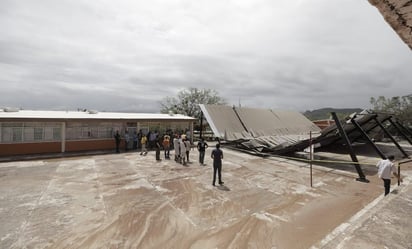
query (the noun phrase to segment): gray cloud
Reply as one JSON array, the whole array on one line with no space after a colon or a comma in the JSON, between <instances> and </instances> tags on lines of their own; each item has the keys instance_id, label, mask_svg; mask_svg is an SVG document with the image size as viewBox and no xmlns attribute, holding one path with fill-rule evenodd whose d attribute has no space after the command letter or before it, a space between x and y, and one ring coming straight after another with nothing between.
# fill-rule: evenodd
<instances>
[{"instance_id":1,"label":"gray cloud","mask_svg":"<svg viewBox=\"0 0 412 249\"><path fill-rule=\"evenodd\" d=\"M159 112L159 101L166 96L175 96L178 91L190 87L214 89L231 104L255 107L290 109L301 111L325 107L369 107L369 98L382 95L390 97L410 93L409 67L412 63L410 51L385 22L376 9L367 2L327 0L315 1L290 0L276 1L260 0L248 1L211 1L203 2L186 0L162 1L106 1L65 0L59 1L43 0L39 2L3 0L0 6L0 84L2 91L0 106L14 106L29 109L67 109L86 108L111 111L126 111Z\"/></svg>"}]
</instances>

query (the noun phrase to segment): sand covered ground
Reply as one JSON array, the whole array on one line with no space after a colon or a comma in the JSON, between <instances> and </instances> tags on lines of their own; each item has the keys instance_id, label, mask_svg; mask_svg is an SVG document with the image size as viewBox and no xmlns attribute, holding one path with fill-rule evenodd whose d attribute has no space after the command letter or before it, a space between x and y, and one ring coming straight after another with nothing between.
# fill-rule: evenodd
<instances>
[{"instance_id":1,"label":"sand covered ground","mask_svg":"<svg viewBox=\"0 0 412 249\"><path fill-rule=\"evenodd\" d=\"M215 248L308 248L318 243L337 227L358 212L383 193L382 183L376 176L375 166L362 166L370 184L355 181L357 175L352 165L313 166L313 185L311 189L308 163L279 158L261 158L224 148L223 176L224 186L212 187L212 164L209 147L205 166L200 166L197 161L197 151L192 149L191 156L192 163L184 166L172 160L155 161L154 151L143 157L136 152L26 161L0 162L0 248ZM359 157L363 163L375 164L378 157ZM349 155L323 154L323 156L349 160Z\"/></svg>"}]
</instances>

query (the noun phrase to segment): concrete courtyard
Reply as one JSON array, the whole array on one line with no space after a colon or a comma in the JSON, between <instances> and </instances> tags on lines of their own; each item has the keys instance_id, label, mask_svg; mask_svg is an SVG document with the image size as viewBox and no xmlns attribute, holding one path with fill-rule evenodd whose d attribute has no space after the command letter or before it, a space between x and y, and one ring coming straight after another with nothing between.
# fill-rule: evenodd
<instances>
[{"instance_id":1,"label":"concrete courtyard","mask_svg":"<svg viewBox=\"0 0 412 249\"><path fill-rule=\"evenodd\" d=\"M404 181L399 187L393 182L391 194L383 199L383 183L377 178L375 165L379 158L375 156L358 156L370 184L356 181L357 174L352 164L336 165L332 163L313 167L313 187L310 186L310 170L307 162L275 157L261 158L224 148L223 175L224 186L212 186L212 164L209 147L206 158L206 166L200 166L197 161L198 154L196 150L191 151L191 162L186 167L171 160L156 161L153 150L145 157L136 152L115 154L85 155L74 157L13 161L0 163L0 248L222 248L412 248L412 222L410 216L412 209L412 189L410 183L412 168L411 163L402 165ZM318 153L323 157L338 160L350 160L349 155L325 153Z\"/></svg>"}]
</instances>

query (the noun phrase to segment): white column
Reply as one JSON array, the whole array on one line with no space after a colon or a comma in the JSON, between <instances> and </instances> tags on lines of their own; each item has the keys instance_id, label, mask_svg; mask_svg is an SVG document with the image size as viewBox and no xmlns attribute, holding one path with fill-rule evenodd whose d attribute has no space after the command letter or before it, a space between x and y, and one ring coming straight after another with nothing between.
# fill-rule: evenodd
<instances>
[{"instance_id":1,"label":"white column","mask_svg":"<svg viewBox=\"0 0 412 249\"><path fill-rule=\"evenodd\" d=\"M190 128L191 140L191 144L195 143L194 142L194 123L192 120L190 123Z\"/></svg>"},{"instance_id":2,"label":"white column","mask_svg":"<svg viewBox=\"0 0 412 249\"><path fill-rule=\"evenodd\" d=\"M61 152L63 153L65 152L66 136L66 123L64 122L62 122L61 131Z\"/></svg>"}]
</instances>

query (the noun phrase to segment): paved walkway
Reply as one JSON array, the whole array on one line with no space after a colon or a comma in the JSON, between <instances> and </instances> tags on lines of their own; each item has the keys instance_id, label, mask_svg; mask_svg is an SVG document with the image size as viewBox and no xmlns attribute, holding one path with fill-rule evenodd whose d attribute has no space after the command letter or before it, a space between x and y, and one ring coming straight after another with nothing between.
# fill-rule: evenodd
<instances>
[{"instance_id":1,"label":"paved walkway","mask_svg":"<svg viewBox=\"0 0 412 249\"><path fill-rule=\"evenodd\" d=\"M411 182L412 174L412 165L408 164L402 173L405 178L404 182L400 186L392 185L391 193L385 197L381 195L346 222L343 223L321 241L311 248L334 249L354 248L365 249L408 249L412 248L412 186Z\"/></svg>"}]
</instances>

